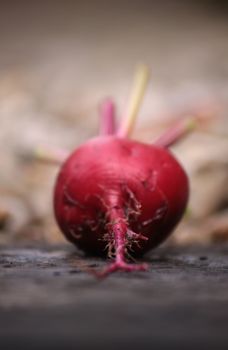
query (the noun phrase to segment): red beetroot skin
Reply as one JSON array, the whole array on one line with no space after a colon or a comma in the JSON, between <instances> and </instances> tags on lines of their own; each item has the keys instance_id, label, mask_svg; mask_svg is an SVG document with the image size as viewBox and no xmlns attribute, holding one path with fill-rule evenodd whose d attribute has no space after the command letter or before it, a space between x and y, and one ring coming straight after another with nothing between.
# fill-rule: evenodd
<instances>
[{"instance_id":1,"label":"red beetroot skin","mask_svg":"<svg viewBox=\"0 0 228 350\"><path fill-rule=\"evenodd\" d=\"M164 241L174 228L181 218L185 210L189 194L188 179L182 167L170 152L165 148L154 145L149 145L139 142L114 136L101 136L93 139L84 144L73 152L63 165L57 179L54 194L54 210L57 221L66 238L72 242L79 248L86 252L98 255L116 256L118 262L118 251L122 257L119 264L123 266L122 258L128 254L138 256L143 254ZM126 266L124 270L131 271ZM118 268L115 266L110 272Z\"/></svg>"}]
</instances>

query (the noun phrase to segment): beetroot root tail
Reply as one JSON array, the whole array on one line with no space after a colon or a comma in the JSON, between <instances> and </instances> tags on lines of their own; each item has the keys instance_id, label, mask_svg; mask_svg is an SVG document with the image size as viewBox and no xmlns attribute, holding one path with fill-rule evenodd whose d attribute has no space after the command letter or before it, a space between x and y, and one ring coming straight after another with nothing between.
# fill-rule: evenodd
<instances>
[{"instance_id":1,"label":"beetroot root tail","mask_svg":"<svg viewBox=\"0 0 228 350\"><path fill-rule=\"evenodd\" d=\"M145 263L140 264L132 263L131 264L126 261L127 249L128 245L133 242L137 242L137 243L141 240L148 240L148 238L139 233L135 233L128 228L127 220L125 218L124 212L119 202L118 196L115 196L111 198L110 197L109 210L108 212L109 222L107 226L109 232L108 236L108 240L112 245L114 249L115 253L115 260L109 265L104 269L100 271L94 271L93 274L99 278L103 278L109 275L114 272L119 271L131 272L136 271L145 271L148 269L148 265Z\"/></svg>"},{"instance_id":2,"label":"beetroot root tail","mask_svg":"<svg viewBox=\"0 0 228 350\"><path fill-rule=\"evenodd\" d=\"M109 265L104 269L100 271L96 272L94 272L94 274L97 278L101 278L101 279L106 277L112 273L118 271L130 272L139 271L144 271L148 270L148 264L144 263L140 264L130 264L123 261L121 262L115 261Z\"/></svg>"}]
</instances>

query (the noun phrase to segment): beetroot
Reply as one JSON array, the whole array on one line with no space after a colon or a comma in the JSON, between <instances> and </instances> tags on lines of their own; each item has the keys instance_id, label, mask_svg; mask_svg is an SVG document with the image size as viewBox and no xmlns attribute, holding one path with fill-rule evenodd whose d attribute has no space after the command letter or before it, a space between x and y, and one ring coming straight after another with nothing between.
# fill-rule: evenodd
<instances>
[{"instance_id":1,"label":"beetroot","mask_svg":"<svg viewBox=\"0 0 228 350\"><path fill-rule=\"evenodd\" d=\"M98 275L103 276L118 269L128 271L147 269L146 264L131 264L127 261L132 257L140 256L164 241L174 228L181 218L185 210L189 194L188 179L182 167L166 147L173 142L173 132L158 140L158 144L150 145L127 139L127 132L115 132L114 111L110 103L103 108L103 126L101 130L101 136L90 140L78 148L67 158L62 166L56 182L54 193L54 208L56 219L62 231L68 240L84 251L93 254L115 258L114 262ZM126 125L125 130L130 129Z\"/></svg>"},{"instance_id":2,"label":"beetroot","mask_svg":"<svg viewBox=\"0 0 228 350\"><path fill-rule=\"evenodd\" d=\"M126 255L141 255L163 241L170 233L180 219L185 209L188 197L188 179L182 168L170 152L162 147L148 145L138 142L111 136L104 136L89 141L77 149L65 162L58 177L55 188L54 207L57 221L61 229L67 238L81 249L87 252L100 255L108 254L117 256L117 251L122 264Z\"/></svg>"}]
</instances>

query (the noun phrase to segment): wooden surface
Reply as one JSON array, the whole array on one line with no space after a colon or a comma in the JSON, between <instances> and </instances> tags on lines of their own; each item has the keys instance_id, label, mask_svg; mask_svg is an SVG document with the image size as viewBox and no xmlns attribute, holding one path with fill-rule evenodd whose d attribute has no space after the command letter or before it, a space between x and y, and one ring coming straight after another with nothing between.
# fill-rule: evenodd
<instances>
[{"instance_id":1,"label":"wooden surface","mask_svg":"<svg viewBox=\"0 0 228 350\"><path fill-rule=\"evenodd\" d=\"M228 246L217 246L201 248L161 248L154 251L147 259L150 265L149 271L144 273L117 273L100 282L84 271L87 267L100 268L107 262L98 259L82 257L72 246L65 245L56 247L40 246L26 247L2 247L0 253L0 339L1 349L92 349L123 349L228 349Z\"/></svg>"}]
</instances>

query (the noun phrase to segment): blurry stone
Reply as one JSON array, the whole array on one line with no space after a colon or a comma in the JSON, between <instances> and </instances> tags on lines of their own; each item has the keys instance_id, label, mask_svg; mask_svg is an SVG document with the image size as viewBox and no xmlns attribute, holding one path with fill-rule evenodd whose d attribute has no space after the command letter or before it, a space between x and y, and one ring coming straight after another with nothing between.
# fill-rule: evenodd
<instances>
[{"instance_id":1,"label":"blurry stone","mask_svg":"<svg viewBox=\"0 0 228 350\"><path fill-rule=\"evenodd\" d=\"M3 207L4 209L3 213L2 213L5 224L7 221L7 226L4 227L6 238L6 240L10 241L11 240L16 236L19 231L28 221L30 216L30 212L28 207L25 201L20 196L13 194L0 193L0 207Z\"/></svg>"},{"instance_id":2,"label":"blurry stone","mask_svg":"<svg viewBox=\"0 0 228 350\"><path fill-rule=\"evenodd\" d=\"M198 244L202 245L214 243L223 243L228 242L228 209L221 212L212 215L207 218L199 220L185 221L182 222L171 237L169 243L173 244L184 245Z\"/></svg>"},{"instance_id":3,"label":"blurry stone","mask_svg":"<svg viewBox=\"0 0 228 350\"><path fill-rule=\"evenodd\" d=\"M189 174L191 193L189 207L190 205L191 215L193 219L197 219L206 217L224 208L223 207L228 205L228 189L227 185L228 181L228 138L221 138L201 133L194 133L184 141L181 145L176 148L175 152Z\"/></svg>"},{"instance_id":4,"label":"blurry stone","mask_svg":"<svg viewBox=\"0 0 228 350\"><path fill-rule=\"evenodd\" d=\"M4 230L2 229L6 228L8 221L9 223L10 216L9 212L5 209L0 207L0 230Z\"/></svg>"},{"instance_id":5,"label":"blurry stone","mask_svg":"<svg viewBox=\"0 0 228 350\"><path fill-rule=\"evenodd\" d=\"M1 29L0 34L2 48L0 59L0 158L1 162L0 189L8 189L0 192L0 208L9 212L9 221L4 229L4 240L17 238L43 240L56 242L63 239L54 222L52 207L52 191L58 168L34 163L26 164L17 157L21 150L29 150L41 144L72 150L90 137L95 136L98 129L98 107L101 100L107 96L112 96L116 102L118 121L124 115L133 73L136 65L140 62L147 62L151 69L151 82L145 98L133 136L139 140L152 142L167 122L167 115L171 114L170 123L180 111L207 102L227 101L228 94L227 81L227 39L228 29L226 16L220 16L199 2L195 4L191 2L157 2L155 7L152 2L113 2L99 7L94 1L87 7L76 2L55 4L55 12L50 1L43 3L27 3L25 12L22 5L15 2L13 9L6 1L0 14ZM192 225L215 215L226 208L228 195L227 176L228 145L227 140L228 131L227 104L223 109L224 119L222 123L214 125L211 135L200 132L192 134L177 146L172 149L186 169L190 177L191 189L190 209L191 222L183 223L192 230ZM199 235L200 240L209 241L211 236L206 234ZM42 22L37 20L37 11L43 11ZM186 240L191 241L193 234ZM162 124L158 128L155 123Z\"/></svg>"}]
</instances>

